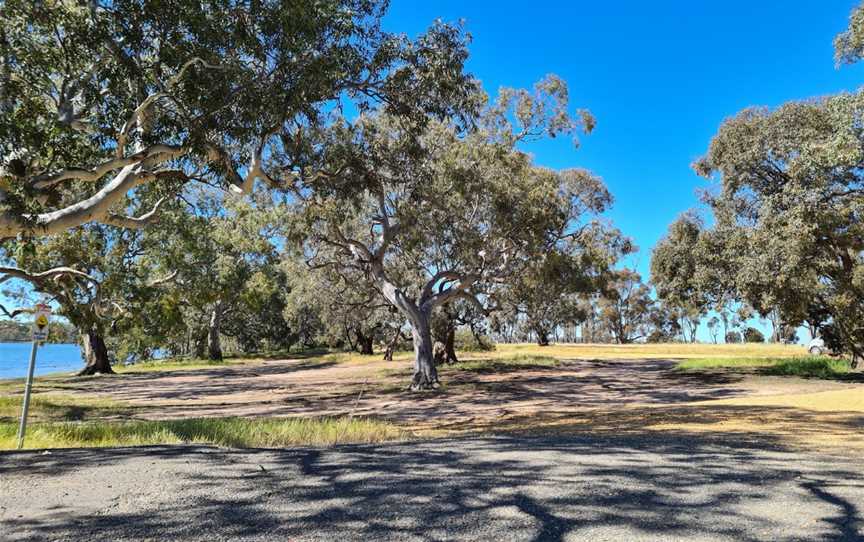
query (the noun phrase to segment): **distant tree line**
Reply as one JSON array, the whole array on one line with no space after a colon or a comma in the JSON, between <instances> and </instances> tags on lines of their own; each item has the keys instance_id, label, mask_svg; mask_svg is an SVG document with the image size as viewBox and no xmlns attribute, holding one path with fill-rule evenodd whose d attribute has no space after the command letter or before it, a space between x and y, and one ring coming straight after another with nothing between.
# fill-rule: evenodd
<instances>
[{"instance_id":1,"label":"distant tree line","mask_svg":"<svg viewBox=\"0 0 864 542\"><path fill-rule=\"evenodd\" d=\"M10 320L0 320L0 342L27 342L32 340L32 324L29 322L21 322ZM51 343L76 343L78 339L77 331L74 327L68 324L57 322L52 322L49 328L49 336L46 342Z\"/></svg>"}]
</instances>

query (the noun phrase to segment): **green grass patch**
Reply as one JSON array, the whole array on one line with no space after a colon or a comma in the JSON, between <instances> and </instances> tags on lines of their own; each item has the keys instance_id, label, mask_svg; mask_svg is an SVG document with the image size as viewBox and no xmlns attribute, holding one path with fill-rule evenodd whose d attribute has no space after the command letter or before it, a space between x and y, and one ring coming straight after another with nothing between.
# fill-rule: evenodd
<instances>
[{"instance_id":1,"label":"green grass patch","mask_svg":"<svg viewBox=\"0 0 864 542\"><path fill-rule=\"evenodd\" d=\"M691 359L678 362L677 368L683 370L692 370L722 368L755 368L764 374L790 376L810 377L828 379L840 377L850 371L850 363L846 360L820 356L808 356L806 357L778 358L719 358Z\"/></svg>"},{"instance_id":2,"label":"green grass patch","mask_svg":"<svg viewBox=\"0 0 864 542\"><path fill-rule=\"evenodd\" d=\"M139 373L203 369L243 364L242 360L232 360L214 361L198 359L176 359L153 360L127 365L115 365L112 367L118 374Z\"/></svg>"},{"instance_id":3,"label":"green grass patch","mask_svg":"<svg viewBox=\"0 0 864 542\"><path fill-rule=\"evenodd\" d=\"M173 444L198 444L240 448L302 446L325 446L347 443L375 443L410 439L410 433L392 424L371 418L330 417L275 419L231 418L201 418L181 420L150 421L41 423L28 426L25 447L31 449L81 447L101 447ZM14 449L17 425L13 423L0 424L0 449Z\"/></svg>"},{"instance_id":4,"label":"green grass patch","mask_svg":"<svg viewBox=\"0 0 864 542\"><path fill-rule=\"evenodd\" d=\"M64 395L36 394L31 396L28 418L31 421L76 421L95 418L122 417L130 415L133 408L114 400ZM23 394L8 396L0 396L0 423L14 423L20 416L23 399Z\"/></svg>"},{"instance_id":5,"label":"green grass patch","mask_svg":"<svg viewBox=\"0 0 864 542\"><path fill-rule=\"evenodd\" d=\"M794 358L783 360L763 370L766 374L790 376L812 377L826 379L837 378L851 371L850 363L844 359L840 359L824 357L807 357L803 358Z\"/></svg>"},{"instance_id":6,"label":"green grass patch","mask_svg":"<svg viewBox=\"0 0 864 542\"><path fill-rule=\"evenodd\" d=\"M450 365L444 367L450 369L461 371L487 373L494 373L516 371L528 368L550 368L559 366L562 362L555 358L547 356L531 355L519 355L507 358L471 360L463 361Z\"/></svg>"}]
</instances>

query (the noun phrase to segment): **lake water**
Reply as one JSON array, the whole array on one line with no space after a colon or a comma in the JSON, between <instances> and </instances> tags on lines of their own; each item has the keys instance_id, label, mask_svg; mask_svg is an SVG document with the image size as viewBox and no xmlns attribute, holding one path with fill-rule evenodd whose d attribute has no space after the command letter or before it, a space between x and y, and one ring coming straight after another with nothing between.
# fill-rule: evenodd
<instances>
[{"instance_id":1,"label":"lake water","mask_svg":"<svg viewBox=\"0 0 864 542\"><path fill-rule=\"evenodd\" d=\"M46 344L39 347L37 354L35 375L50 373L79 371L83 366L79 345L74 344ZM27 342L20 343L0 343L0 379L17 378L26 377L31 347L31 343Z\"/></svg>"}]
</instances>

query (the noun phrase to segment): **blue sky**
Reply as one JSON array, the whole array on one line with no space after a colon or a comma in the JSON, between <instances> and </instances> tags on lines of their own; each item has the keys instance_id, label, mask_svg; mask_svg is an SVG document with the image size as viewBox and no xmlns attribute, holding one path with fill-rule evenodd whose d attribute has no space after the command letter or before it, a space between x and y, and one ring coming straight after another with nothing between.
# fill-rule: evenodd
<instances>
[{"instance_id":1,"label":"blue sky","mask_svg":"<svg viewBox=\"0 0 864 542\"><path fill-rule=\"evenodd\" d=\"M689 165L707 149L708 143L723 119L751 105L776 106L786 101L856 89L864 83L864 66L834 68L832 42L835 35L844 29L856 0L640 1L597 2L588 0L547 2L426 0L393 0L384 28L416 35L437 18L452 22L462 19L473 38L468 67L492 94L502 86L527 87L548 73L557 73L569 83L573 109L584 106L593 112L599 125L577 150L565 139L530 145L538 163L555 168L583 166L602 176L617 201L609 216L642 250L629 261L647 281L651 250L675 217L697 204L696 190L710 184L692 172Z\"/></svg>"},{"instance_id":2,"label":"blue sky","mask_svg":"<svg viewBox=\"0 0 864 542\"><path fill-rule=\"evenodd\" d=\"M854 90L864 84L864 66L834 67L832 39L847 26L848 15L859 0L763 0L687 1L679 0L598 2L585 0L548 2L427 0L393 0L384 28L416 35L437 18L450 22L462 20L473 39L468 69L482 81L487 91L494 94L500 86L527 87L550 72L568 81L573 109L586 107L597 117L597 128L576 150L566 138L528 146L539 164L555 168L586 167L602 177L616 199L609 218L641 248L624 263L637 269L648 281L651 250L677 215L698 205L697 190L711 184L693 173L689 165L704 153L722 121L749 106L778 106L783 102ZM701 341L711 341L704 322L697 335ZM768 331L766 324L753 321L753 325Z\"/></svg>"}]
</instances>

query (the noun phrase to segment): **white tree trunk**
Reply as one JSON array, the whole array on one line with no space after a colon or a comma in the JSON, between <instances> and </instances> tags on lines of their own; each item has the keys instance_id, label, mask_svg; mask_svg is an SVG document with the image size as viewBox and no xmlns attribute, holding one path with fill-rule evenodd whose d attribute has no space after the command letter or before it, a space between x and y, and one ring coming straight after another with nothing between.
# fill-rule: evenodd
<instances>
[{"instance_id":1,"label":"white tree trunk","mask_svg":"<svg viewBox=\"0 0 864 542\"><path fill-rule=\"evenodd\" d=\"M429 389L433 389L439 385L438 377L433 358L433 343L428 315L421 313L414 318L409 320L411 324L415 355L414 372L410 389L414 391Z\"/></svg>"}]
</instances>

